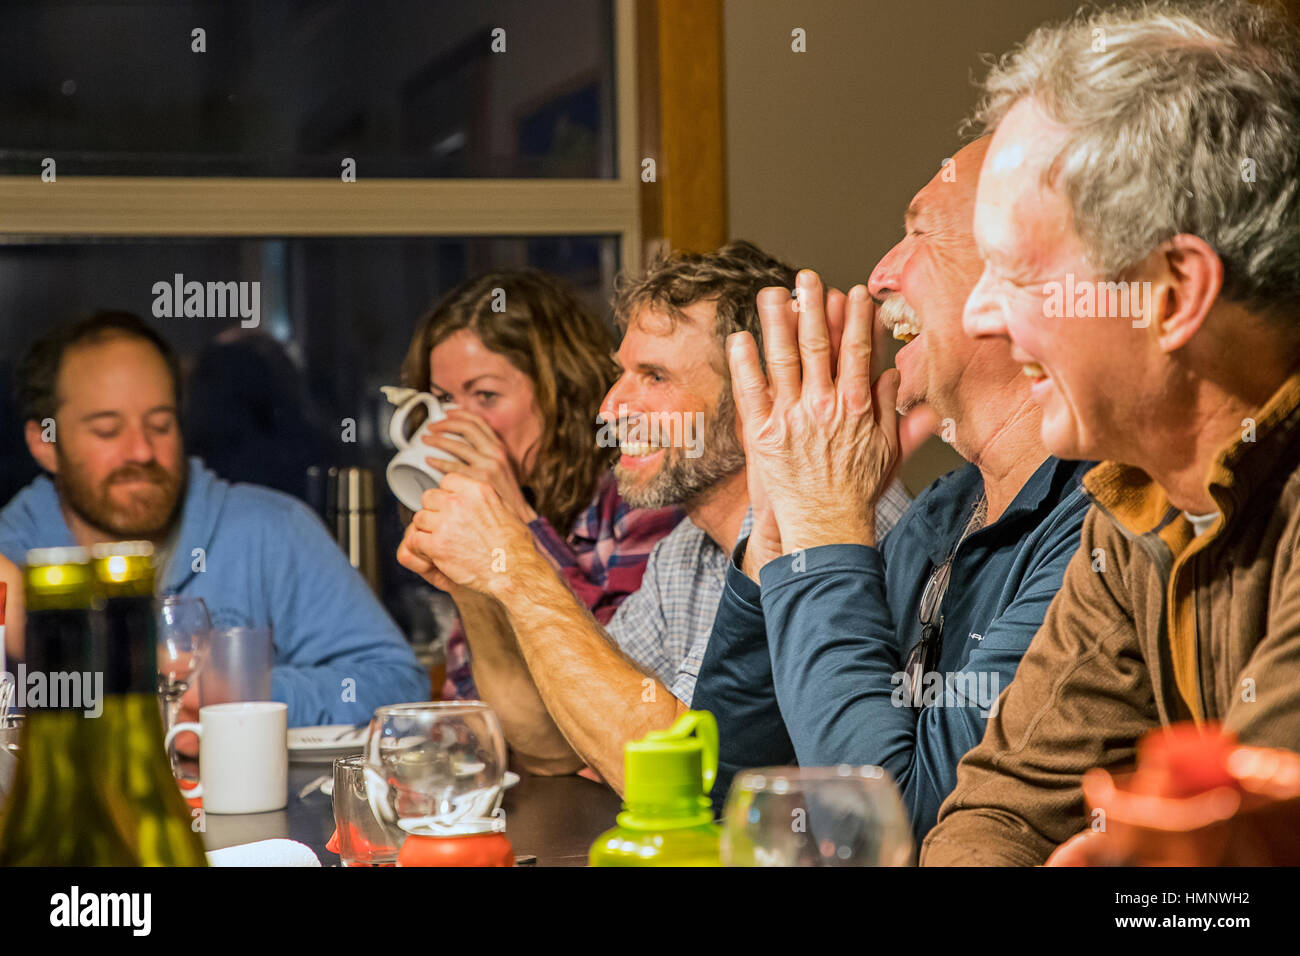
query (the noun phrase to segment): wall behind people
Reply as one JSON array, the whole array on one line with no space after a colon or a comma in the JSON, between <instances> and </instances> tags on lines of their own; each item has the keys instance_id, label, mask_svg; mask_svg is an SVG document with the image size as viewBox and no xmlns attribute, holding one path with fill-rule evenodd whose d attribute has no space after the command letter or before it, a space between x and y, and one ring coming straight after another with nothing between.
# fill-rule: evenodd
<instances>
[{"instance_id":1,"label":"wall behind people","mask_svg":"<svg viewBox=\"0 0 1300 956\"><path fill-rule=\"evenodd\" d=\"M976 103L975 77L982 76L981 53L1006 51L1039 23L1069 16L1081 0L1002 0L973 3L890 0L725 0L726 122L730 233L753 241L795 265L818 268L825 279L843 289L866 280L875 262L901 237L903 213L911 196L958 148L958 126ZM905 467L903 479L913 494L961 461L951 449L935 438ZM805 30L806 53L792 51L794 29ZM978 171L957 169L958 177Z\"/></svg>"}]
</instances>

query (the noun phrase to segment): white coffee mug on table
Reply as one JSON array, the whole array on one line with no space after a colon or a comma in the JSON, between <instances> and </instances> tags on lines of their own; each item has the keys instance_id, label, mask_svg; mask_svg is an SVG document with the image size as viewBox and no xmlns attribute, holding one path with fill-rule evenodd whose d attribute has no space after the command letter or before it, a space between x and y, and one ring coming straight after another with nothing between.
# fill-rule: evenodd
<instances>
[{"instance_id":1,"label":"white coffee mug on table","mask_svg":"<svg viewBox=\"0 0 1300 956\"><path fill-rule=\"evenodd\" d=\"M198 722L177 723L166 736L165 745L170 755L176 735L189 730L199 736L199 785L185 793L186 798L202 798L205 812L220 814L258 813L283 809L287 804L288 751L287 746L287 705L281 702L256 701L218 704L200 707Z\"/></svg>"},{"instance_id":2,"label":"white coffee mug on table","mask_svg":"<svg viewBox=\"0 0 1300 956\"><path fill-rule=\"evenodd\" d=\"M398 450L386 468L386 478L390 488L402 504L412 511L419 511L424 491L438 487L444 474L425 461L430 457L455 462L454 456L419 441L419 434L428 424L442 420L446 417L443 407L431 393L388 387L382 389L391 402L398 405L389 424L389 437ZM408 439L405 433L407 417L414 408L422 405L427 409L428 415L420 430Z\"/></svg>"}]
</instances>

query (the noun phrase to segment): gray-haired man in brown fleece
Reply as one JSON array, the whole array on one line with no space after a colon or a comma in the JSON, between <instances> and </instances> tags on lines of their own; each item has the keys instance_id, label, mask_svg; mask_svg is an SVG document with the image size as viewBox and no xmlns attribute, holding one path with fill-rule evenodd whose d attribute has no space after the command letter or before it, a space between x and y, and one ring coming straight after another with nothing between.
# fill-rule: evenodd
<instances>
[{"instance_id":1,"label":"gray-haired man in brown fleece","mask_svg":"<svg viewBox=\"0 0 1300 956\"><path fill-rule=\"evenodd\" d=\"M1219 721L1247 744L1300 749L1300 329L1300 45L1280 15L1245 2L1112 9L1039 30L992 72L980 116L994 137L980 176L974 227L986 270L966 305L964 326L971 335L1007 338L1042 408L1043 443L1057 457L1105 460L1084 479L1095 504L1085 520L1080 550L980 745L968 753L922 853L924 864L1038 864L1087 825L1079 781L1084 770L1131 762L1137 739L1152 727L1182 720Z\"/></svg>"}]
</instances>

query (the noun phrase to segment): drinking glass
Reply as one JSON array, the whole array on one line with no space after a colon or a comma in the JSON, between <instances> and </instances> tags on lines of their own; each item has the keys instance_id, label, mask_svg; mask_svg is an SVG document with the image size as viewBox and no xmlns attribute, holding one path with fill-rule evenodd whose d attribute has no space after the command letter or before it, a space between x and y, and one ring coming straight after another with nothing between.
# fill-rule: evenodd
<instances>
[{"instance_id":1,"label":"drinking glass","mask_svg":"<svg viewBox=\"0 0 1300 956\"><path fill-rule=\"evenodd\" d=\"M203 667L199 677L199 707L222 703L261 701L270 701L273 657L273 633L270 627L232 627L214 629L203 644Z\"/></svg>"},{"instance_id":2,"label":"drinking glass","mask_svg":"<svg viewBox=\"0 0 1300 956\"><path fill-rule=\"evenodd\" d=\"M211 619L205 602L199 597L172 595L158 600L157 622L158 692L163 712L164 732L170 730L179 712L181 699L200 669L204 645L211 630Z\"/></svg>"},{"instance_id":3,"label":"drinking glass","mask_svg":"<svg viewBox=\"0 0 1300 956\"><path fill-rule=\"evenodd\" d=\"M721 860L727 866L906 866L912 862L914 846L908 817L891 776L881 767L845 765L825 768L776 767L745 771L737 776L728 794L721 843Z\"/></svg>"},{"instance_id":4,"label":"drinking glass","mask_svg":"<svg viewBox=\"0 0 1300 956\"><path fill-rule=\"evenodd\" d=\"M21 731L23 725L24 715L19 713L0 713L0 751L6 751L12 754L16 754L20 748Z\"/></svg>"},{"instance_id":5,"label":"drinking glass","mask_svg":"<svg viewBox=\"0 0 1300 956\"><path fill-rule=\"evenodd\" d=\"M8 712L16 692L16 680L3 669L3 656L0 654L0 718L4 717Z\"/></svg>"},{"instance_id":6,"label":"drinking glass","mask_svg":"<svg viewBox=\"0 0 1300 956\"><path fill-rule=\"evenodd\" d=\"M374 866L396 866L398 854L405 835L402 829L377 817L370 803L363 755L336 758L333 762L333 780L332 801L338 839L340 862L345 867Z\"/></svg>"},{"instance_id":7,"label":"drinking glass","mask_svg":"<svg viewBox=\"0 0 1300 956\"><path fill-rule=\"evenodd\" d=\"M412 834L435 836L500 832L503 821L497 819L507 758L504 738L496 714L481 700L391 705L377 709L371 721L364 755L369 799L377 817Z\"/></svg>"}]
</instances>

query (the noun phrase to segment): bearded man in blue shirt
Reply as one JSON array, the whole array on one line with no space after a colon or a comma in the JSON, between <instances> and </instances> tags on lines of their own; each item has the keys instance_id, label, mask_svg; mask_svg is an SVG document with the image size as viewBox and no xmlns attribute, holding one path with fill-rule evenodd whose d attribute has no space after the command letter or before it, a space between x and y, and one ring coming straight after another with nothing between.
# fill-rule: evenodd
<instances>
[{"instance_id":1,"label":"bearded man in blue shirt","mask_svg":"<svg viewBox=\"0 0 1300 956\"><path fill-rule=\"evenodd\" d=\"M75 324L52 330L35 343L20 367L20 393L28 449L45 472L0 509L0 580L8 583L10 625L6 637L10 660L25 656L20 566L28 549L147 539L154 545L158 591L203 598L217 627L270 627L273 632L272 699L287 703L289 726L359 722L381 705L428 698L430 682L400 631L311 509L299 500L267 488L221 480L197 458L186 458L178 416L180 381L177 358L164 338L130 313L102 312ZM198 719L193 710L182 709L183 717Z\"/></svg>"},{"instance_id":2,"label":"bearded man in blue shirt","mask_svg":"<svg viewBox=\"0 0 1300 956\"><path fill-rule=\"evenodd\" d=\"M734 552L692 706L712 711L720 723L719 799L740 767L795 763L802 765L869 764L887 768L901 790L919 844L955 784L957 763L983 736L985 725L1060 586L1089 505L1078 483L1088 464L1053 459L1041 444L1039 410L1030 397L1030 382L1005 351L967 337L961 329L963 306L983 267L971 233L977 178L989 141L981 138L962 149L914 198L906 213L906 236L875 266L868 285L826 295L815 272L799 273L794 301L788 289L768 288L759 293L765 363L750 335L737 333L727 342L734 392L743 427L754 513L753 533ZM969 462L927 487L881 542L874 537L873 510L913 432L935 429ZM883 355L886 328L905 341L892 368L872 381L871 355Z\"/></svg>"}]
</instances>

